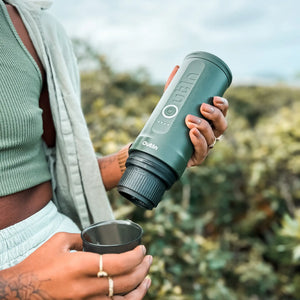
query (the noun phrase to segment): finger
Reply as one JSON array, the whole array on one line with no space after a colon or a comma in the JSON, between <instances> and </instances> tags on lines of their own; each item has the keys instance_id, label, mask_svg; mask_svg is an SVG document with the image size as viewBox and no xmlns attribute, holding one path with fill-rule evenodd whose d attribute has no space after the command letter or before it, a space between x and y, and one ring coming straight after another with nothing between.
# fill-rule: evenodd
<instances>
[{"instance_id":1,"label":"finger","mask_svg":"<svg viewBox=\"0 0 300 300\"><path fill-rule=\"evenodd\" d=\"M190 138L194 148L194 152L191 158L188 162L187 167L195 166L201 164L205 159L207 155L208 151L208 145L206 140L202 134L201 136L201 134L197 128L192 128L189 133Z\"/></svg>"},{"instance_id":2,"label":"finger","mask_svg":"<svg viewBox=\"0 0 300 300\"><path fill-rule=\"evenodd\" d=\"M114 300L130 300L134 299L135 300L139 300L143 299L151 285L151 279L148 277L146 277L140 285L135 289L129 293L123 296L117 295L113 296L113 299ZM88 299L108 300L111 300L112 298L107 296L96 296L94 297Z\"/></svg>"},{"instance_id":3,"label":"finger","mask_svg":"<svg viewBox=\"0 0 300 300\"><path fill-rule=\"evenodd\" d=\"M124 253L118 254L107 254L103 255L103 267L109 275L116 275L126 273L131 270L142 262L144 258L146 253L146 248L142 245L137 247L133 250Z\"/></svg>"},{"instance_id":4,"label":"finger","mask_svg":"<svg viewBox=\"0 0 300 300\"><path fill-rule=\"evenodd\" d=\"M146 253L146 248L142 245L141 245L130 251L119 254L103 254L102 258L103 260L103 271L107 272L111 276L117 275L129 272L131 270L141 263ZM80 257L76 259L81 261L80 267L82 268L80 271L87 275L93 276L97 274L99 270L99 263L100 259L99 254L88 252L77 252L73 255Z\"/></svg>"},{"instance_id":5,"label":"finger","mask_svg":"<svg viewBox=\"0 0 300 300\"><path fill-rule=\"evenodd\" d=\"M127 293L131 291L137 287L144 280L148 273L151 266L153 260L152 256L148 255L146 255L142 263L133 270L133 271L122 276L117 276L113 277L114 279L114 288L115 294L121 294Z\"/></svg>"},{"instance_id":6,"label":"finger","mask_svg":"<svg viewBox=\"0 0 300 300\"><path fill-rule=\"evenodd\" d=\"M82 251L83 247L82 239L80 234L75 234L65 233L64 238L65 238L67 234L68 238L68 246L64 249L67 251L75 250L78 251Z\"/></svg>"},{"instance_id":7,"label":"finger","mask_svg":"<svg viewBox=\"0 0 300 300\"><path fill-rule=\"evenodd\" d=\"M172 71L165 85L164 90L165 91L171 82L177 72L179 68L179 67L177 64Z\"/></svg>"},{"instance_id":8,"label":"finger","mask_svg":"<svg viewBox=\"0 0 300 300\"><path fill-rule=\"evenodd\" d=\"M226 116L227 114L227 113L229 106L227 99L217 96L216 95L213 99L213 102L214 106L215 106L222 111L223 115Z\"/></svg>"},{"instance_id":9,"label":"finger","mask_svg":"<svg viewBox=\"0 0 300 300\"><path fill-rule=\"evenodd\" d=\"M82 240L80 234L63 232L60 232L55 234L45 243L45 247L52 247L57 253L57 251L66 252L71 250L75 250L79 251L82 250Z\"/></svg>"},{"instance_id":10,"label":"finger","mask_svg":"<svg viewBox=\"0 0 300 300\"><path fill-rule=\"evenodd\" d=\"M122 275L116 276L110 276L113 282L113 290L114 294L125 294L133 290L140 285L147 275L149 271L152 261L152 256L145 256L145 257L141 264L135 268L130 272ZM95 273L94 277L86 277L81 280L81 285L82 289L80 291L82 297L91 296L104 295L108 295L109 289L109 277L104 277L98 278Z\"/></svg>"},{"instance_id":11,"label":"finger","mask_svg":"<svg viewBox=\"0 0 300 300\"><path fill-rule=\"evenodd\" d=\"M193 115L187 115L186 118L186 124L189 129L196 128L197 128L200 134L198 136L199 138L202 134L207 143L207 145L211 145L215 140L215 136L212 128L210 124L205 120ZM197 137L197 132L197 131L193 131L194 135L192 135Z\"/></svg>"},{"instance_id":12,"label":"finger","mask_svg":"<svg viewBox=\"0 0 300 300\"><path fill-rule=\"evenodd\" d=\"M200 111L203 116L207 119L211 121L212 121L213 132L214 132L215 137L218 137L224 133L227 128L227 122L224 115L223 114L218 108L213 106L206 103L203 103L201 106Z\"/></svg>"},{"instance_id":13,"label":"finger","mask_svg":"<svg viewBox=\"0 0 300 300\"><path fill-rule=\"evenodd\" d=\"M134 290L125 296L124 299L129 300L134 299L138 300L143 299L143 298L146 294L151 284L151 279L148 277L146 277L142 283ZM115 297L114 300L120 300L123 298Z\"/></svg>"}]
</instances>

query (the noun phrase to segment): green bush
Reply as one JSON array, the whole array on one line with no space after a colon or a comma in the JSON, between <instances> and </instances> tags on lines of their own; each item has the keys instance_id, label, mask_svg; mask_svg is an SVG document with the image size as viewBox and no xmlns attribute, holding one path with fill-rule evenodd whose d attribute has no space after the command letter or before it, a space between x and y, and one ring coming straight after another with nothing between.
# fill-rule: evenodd
<instances>
[{"instance_id":1,"label":"green bush","mask_svg":"<svg viewBox=\"0 0 300 300\"><path fill-rule=\"evenodd\" d=\"M155 257L151 270L152 286L145 299L234 299L300 299L300 154L300 89L283 86L264 87L260 86L232 86L225 95L231 104L228 117L229 127L222 141L219 141L202 166L187 169L181 179L166 193L158 207L152 211L144 211L121 197L116 190L108 192L117 218L130 218L142 225L145 232L143 240L150 254ZM82 95L83 107L96 151L106 154L114 152L135 138L143 126L159 99L163 90L162 86L152 86L145 72L127 73L118 73L111 69L105 57L93 54L94 69L82 71Z\"/></svg>"}]
</instances>

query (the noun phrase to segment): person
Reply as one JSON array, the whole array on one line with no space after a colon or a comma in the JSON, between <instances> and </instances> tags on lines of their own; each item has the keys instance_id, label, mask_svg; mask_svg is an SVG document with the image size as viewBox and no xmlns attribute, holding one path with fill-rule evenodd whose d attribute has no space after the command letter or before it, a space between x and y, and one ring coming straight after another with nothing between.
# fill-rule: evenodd
<instances>
[{"instance_id":1,"label":"person","mask_svg":"<svg viewBox=\"0 0 300 300\"><path fill-rule=\"evenodd\" d=\"M92 223L114 218L106 192L116 186L122 175L129 145L109 156L96 157L80 105L80 91L79 74L71 43L61 26L46 10L51 3L46 0L0 0L0 264L0 299L7 299L143 299L151 283L147 275L152 262L152 256L146 254L145 246L141 245L132 250L121 254L99 254L83 252L80 230ZM214 106L203 104L200 109L203 116L212 122L212 126L205 120L193 115L186 116L186 124L189 129L189 136L194 148L193 155L188 163L188 167L200 165L217 139L228 127L225 117L228 109L228 101L220 97L214 97ZM109 277L96 277L99 270L107 273ZM175 74L175 69L166 86Z\"/></svg>"}]
</instances>

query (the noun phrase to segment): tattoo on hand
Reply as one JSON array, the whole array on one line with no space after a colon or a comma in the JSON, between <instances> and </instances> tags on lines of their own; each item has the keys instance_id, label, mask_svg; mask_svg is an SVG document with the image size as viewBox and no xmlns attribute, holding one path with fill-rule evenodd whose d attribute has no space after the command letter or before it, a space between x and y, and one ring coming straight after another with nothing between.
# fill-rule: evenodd
<instances>
[{"instance_id":1,"label":"tattoo on hand","mask_svg":"<svg viewBox=\"0 0 300 300\"><path fill-rule=\"evenodd\" d=\"M20 274L15 277L6 278L0 277L0 299L10 300L13 299L20 299L24 300L35 299L39 300L46 299L53 299L48 293L40 288L42 282L38 280L38 278L31 274Z\"/></svg>"}]
</instances>

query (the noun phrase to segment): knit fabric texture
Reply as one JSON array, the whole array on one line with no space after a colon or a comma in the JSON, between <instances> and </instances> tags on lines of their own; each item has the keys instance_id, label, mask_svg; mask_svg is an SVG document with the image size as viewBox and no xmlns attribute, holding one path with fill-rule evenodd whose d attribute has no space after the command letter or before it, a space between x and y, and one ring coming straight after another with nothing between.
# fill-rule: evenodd
<instances>
[{"instance_id":1,"label":"knit fabric texture","mask_svg":"<svg viewBox=\"0 0 300 300\"><path fill-rule=\"evenodd\" d=\"M12 194L29 188L43 182L47 181L51 178L43 147L42 137L43 131L42 111L39 106L39 99L42 86L42 77L38 66L18 35L7 11L4 3L0 0L0 196Z\"/></svg>"}]
</instances>

